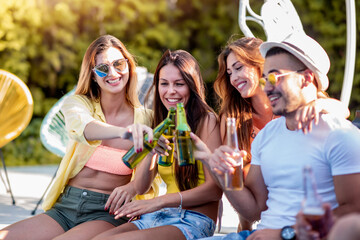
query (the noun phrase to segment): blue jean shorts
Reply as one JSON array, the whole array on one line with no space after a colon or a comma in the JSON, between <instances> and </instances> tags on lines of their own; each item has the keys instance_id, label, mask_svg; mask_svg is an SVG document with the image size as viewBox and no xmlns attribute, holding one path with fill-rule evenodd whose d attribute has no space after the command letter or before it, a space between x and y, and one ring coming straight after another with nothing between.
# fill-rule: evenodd
<instances>
[{"instance_id":1,"label":"blue jean shorts","mask_svg":"<svg viewBox=\"0 0 360 240\"><path fill-rule=\"evenodd\" d=\"M109 196L110 195L84 189L80 189L72 186L67 186L64 191L60 196L54 206L49 210L43 213L51 217L60 224L62 228L66 231L82 223L95 220L102 220L110 223L114 225L114 226L118 226L128 221L128 218L124 217L119 219L114 219L114 216L109 214L109 212L104 210L105 205Z\"/></svg>"},{"instance_id":2,"label":"blue jean shorts","mask_svg":"<svg viewBox=\"0 0 360 240\"><path fill-rule=\"evenodd\" d=\"M213 220L205 215L194 211L176 208L165 208L155 212L142 215L140 219L132 222L134 224L140 229L145 229L163 226L171 225L176 227L180 229L187 240L203 238L208 237L213 235L215 230L215 224Z\"/></svg>"},{"instance_id":3,"label":"blue jean shorts","mask_svg":"<svg viewBox=\"0 0 360 240\"><path fill-rule=\"evenodd\" d=\"M209 238L199 239L200 240L244 240L252 234L255 230L249 231L250 230L246 230L236 233L232 233L222 236L214 236Z\"/></svg>"}]
</instances>

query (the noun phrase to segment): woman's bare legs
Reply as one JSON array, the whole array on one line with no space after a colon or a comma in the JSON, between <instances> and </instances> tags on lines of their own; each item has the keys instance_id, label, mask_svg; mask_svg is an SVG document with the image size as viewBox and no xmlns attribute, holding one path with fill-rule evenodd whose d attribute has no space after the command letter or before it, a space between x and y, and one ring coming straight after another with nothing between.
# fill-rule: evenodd
<instances>
[{"instance_id":1,"label":"woman's bare legs","mask_svg":"<svg viewBox=\"0 0 360 240\"><path fill-rule=\"evenodd\" d=\"M110 229L115 228L112 224L102 220L94 221L87 222L79 225L66 232L63 229L54 219L45 214L41 214L31 218L20 221L0 230L0 240L17 240L21 239L32 240L48 240L52 239L61 240L85 240L90 239L95 236L101 233Z\"/></svg>"},{"instance_id":2,"label":"woman's bare legs","mask_svg":"<svg viewBox=\"0 0 360 240\"><path fill-rule=\"evenodd\" d=\"M113 240L117 239L136 240L149 240L153 239L160 240L167 240L171 239L182 240L187 240L181 231L181 230L174 226L169 225L141 230L138 229L135 225L131 223L127 223L116 228L105 232L92 239L93 240Z\"/></svg>"},{"instance_id":3,"label":"woman's bare legs","mask_svg":"<svg viewBox=\"0 0 360 240\"><path fill-rule=\"evenodd\" d=\"M96 221L91 221L83 223L58 236L58 237L54 238L54 240L87 240L92 238L96 236L101 233L111 229L115 229L115 226L108 222L101 220L94 220Z\"/></svg>"},{"instance_id":4,"label":"woman's bare legs","mask_svg":"<svg viewBox=\"0 0 360 240\"><path fill-rule=\"evenodd\" d=\"M352 213L354 214L349 214L340 218L333 226L327 239L332 240L346 239L347 240L356 240L360 239L360 214L356 213Z\"/></svg>"},{"instance_id":5,"label":"woman's bare legs","mask_svg":"<svg viewBox=\"0 0 360 240\"><path fill-rule=\"evenodd\" d=\"M125 223L127 224L124 224L108 231L104 232L100 234L91 240L99 240L106 239L106 237L114 236L114 235L122 233L126 233L127 232L139 230L134 224L130 223Z\"/></svg>"},{"instance_id":6,"label":"woman's bare legs","mask_svg":"<svg viewBox=\"0 0 360 240\"><path fill-rule=\"evenodd\" d=\"M248 221L239 214L238 213L239 219L239 223L237 231L238 232L245 230L250 230L251 232L252 228L253 222L250 222Z\"/></svg>"},{"instance_id":7,"label":"woman's bare legs","mask_svg":"<svg viewBox=\"0 0 360 240\"><path fill-rule=\"evenodd\" d=\"M64 233L65 232L61 226L52 218L44 214L40 214L33 217L15 223L1 230L0 231L0 240L17 240L21 239L32 240L48 240L53 238Z\"/></svg>"}]
</instances>

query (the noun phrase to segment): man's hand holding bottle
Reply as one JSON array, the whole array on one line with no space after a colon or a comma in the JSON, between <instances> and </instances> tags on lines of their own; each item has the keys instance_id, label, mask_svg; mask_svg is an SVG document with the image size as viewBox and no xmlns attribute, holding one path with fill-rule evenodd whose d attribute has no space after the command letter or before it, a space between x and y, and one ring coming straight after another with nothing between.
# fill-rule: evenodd
<instances>
[{"instance_id":1,"label":"man's hand holding bottle","mask_svg":"<svg viewBox=\"0 0 360 240\"><path fill-rule=\"evenodd\" d=\"M244 158L248 154L243 150L239 151L235 151L232 147L225 145L218 147L212 154L204 142L202 142L200 138L193 133L191 133L191 137L195 146L194 154L196 159L200 160L210 169L213 174L218 180L221 185L224 186L224 176L226 172L234 172L238 162L234 161L233 155L239 155Z\"/></svg>"}]
</instances>

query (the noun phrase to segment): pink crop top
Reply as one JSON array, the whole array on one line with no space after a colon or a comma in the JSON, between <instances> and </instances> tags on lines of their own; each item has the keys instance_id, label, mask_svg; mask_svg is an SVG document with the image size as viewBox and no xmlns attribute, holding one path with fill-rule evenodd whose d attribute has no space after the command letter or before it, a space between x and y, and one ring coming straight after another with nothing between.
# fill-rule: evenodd
<instances>
[{"instance_id":1,"label":"pink crop top","mask_svg":"<svg viewBox=\"0 0 360 240\"><path fill-rule=\"evenodd\" d=\"M133 170L129 168L123 163L122 158L125 154L128 151L124 150L118 149L105 146L101 145L99 145L91 156L90 158L85 165L85 166L90 168L96 170L113 174L120 175L129 175L131 174Z\"/></svg>"}]
</instances>

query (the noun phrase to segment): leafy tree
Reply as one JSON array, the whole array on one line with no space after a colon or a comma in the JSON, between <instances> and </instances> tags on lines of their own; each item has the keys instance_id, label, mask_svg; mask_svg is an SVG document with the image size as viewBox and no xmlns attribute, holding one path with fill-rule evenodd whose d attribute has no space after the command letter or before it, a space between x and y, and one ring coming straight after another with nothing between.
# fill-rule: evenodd
<instances>
[{"instance_id":1,"label":"leafy tree","mask_svg":"<svg viewBox=\"0 0 360 240\"><path fill-rule=\"evenodd\" d=\"M293 0L293 3L302 21L305 31L311 36L320 42L327 52L331 61L331 67L328 75L329 77L330 83L328 92L331 96L339 99L340 97L343 81L345 66L346 44L346 9L345 0L340 1L338 0L319 0L315 1L311 0ZM357 73L360 69L360 60L357 56L355 67L355 72L353 86L349 108L351 110L353 115L356 109L360 109L360 77ZM358 11L360 8L360 2L355 0L355 7ZM360 26L360 19L358 16L356 20L358 26ZM356 52L359 53L360 44L357 44ZM359 28L357 26L357 36L360 36ZM357 37L357 41L359 42L359 37Z\"/></svg>"},{"instance_id":2,"label":"leafy tree","mask_svg":"<svg viewBox=\"0 0 360 240\"><path fill-rule=\"evenodd\" d=\"M189 51L200 63L204 79L208 88L208 102L215 108L216 104L212 89L212 85L217 73L217 56L232 36L243 37L238 25L238 1L230 0L125 0L74 0L0 0L0 67L17 75L30 87L34 100L34 112L33 119L27 129L15 140L4 147L4 154L8 164L27 164L52 162L60 160L44 149L39 140L39 130L42 119L55 102L65 93L72 89L78 78L82 58L89 44L101 34L111 34L121 39L130 51L135 55L139 65L147 67L152 73L155 69L158 61L165 49L183 49ZM330 81L329 94L333 97L339 98L342 86L345 59L346 29L345 2L337 0L292 0L298 12L306 32L320 42L329 54L332 64L329 75ZM360 76L355 75L350 105L352 112L360 108ZM264 39L264 32L256 23L248 22L255 35ZM255 12L259 12L264 0L249 1ZM360 67L360 59L356 60L356 73ZM356 1L356 7L360 10L360 2Z\"/></svg>"}]
</instances>

